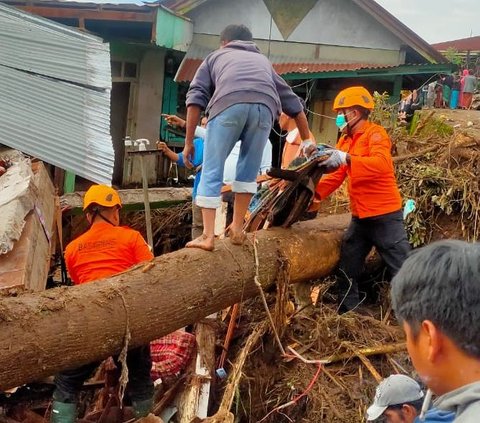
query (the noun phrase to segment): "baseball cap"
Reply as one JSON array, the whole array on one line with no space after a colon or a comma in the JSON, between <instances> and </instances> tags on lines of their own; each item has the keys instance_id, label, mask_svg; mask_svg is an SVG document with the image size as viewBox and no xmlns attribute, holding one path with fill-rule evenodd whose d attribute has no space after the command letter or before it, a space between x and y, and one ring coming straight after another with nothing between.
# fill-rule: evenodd
<instances>
[{"instance_id":1,"label":"baseball cap","mask_svg":"<svg viewBox=\"0 0 480 423\"><path fill-rule=\"evenodd\" d=\"M424 397L424 395L419 384L413 379L405 375L395 374L397 375L392 375L385 379L378 385L373 404L367 409L367 420L372 421L378 419L385 411L390 406L403 404L416 401Z\"/></svg>"}]
</instances>

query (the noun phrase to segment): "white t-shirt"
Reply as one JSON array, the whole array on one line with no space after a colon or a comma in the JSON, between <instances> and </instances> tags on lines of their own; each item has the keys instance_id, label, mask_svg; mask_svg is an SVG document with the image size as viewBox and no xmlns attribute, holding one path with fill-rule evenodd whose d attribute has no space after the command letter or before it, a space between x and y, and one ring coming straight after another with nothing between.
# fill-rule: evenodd
<instances>
[{"instance_id":1,"label":"white t-shirt","mask_svg":"<svg viewBox=\"0 0 480 423\"><path fill-rule=\"evenodd\" d=\"M240 152L241 141L238 141L235 145L230 154L227 158L225 162L224 173L224 184L231 184L235 180L236 172L236 168ZM271 168L272 162L272 146L270 141L268 139L263 152L259 175L260 174L264 174Z\"/></svg>"}]
</instances>

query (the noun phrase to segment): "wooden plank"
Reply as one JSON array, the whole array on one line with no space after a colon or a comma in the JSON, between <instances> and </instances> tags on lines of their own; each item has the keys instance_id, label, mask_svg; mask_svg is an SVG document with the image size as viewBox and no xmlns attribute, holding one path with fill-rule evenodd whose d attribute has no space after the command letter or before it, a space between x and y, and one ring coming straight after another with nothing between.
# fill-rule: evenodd
<instances>
[{"instance_id":1,"label":"wooden plank","mask_svg":"<svg viewBox=\"0 0 480 423\"><path fill-rule=\"evenodd\" d=\"M55 206L54 202L55 190L53 185L42 161L31 164L34 175L33 181L37 191L34 210L30 211L25 220L25 225L20 238L15 244L13 250L4 255L0 256L0 289L15 287L23 287L30 290L40 291L45 289L51 258L51 245L46 233L53 237Z\"/></svg>"},{"instance_id":2,"label":"wooden plank","mask_svg":"<svg viewBox=\"0 0 480 423\"><path fill-rule=\"evenodd\" d=\"M0 199L0 254L5 254L11 251L16 241L20 239L25 223L25 218L29 212L33 207L35 199L35 188L30 161L22 156L15 156L15 150L8 150L10 151L0 153L4 157L12 157L12 165L0 179L0 190L1 194Z\"/></svg>"},{"instance_id":3,"label":"wooden plank","mask_svg":"<svg viewBox=\"0 0 480 423\"><path fill-rule=\"evenodd\" d=\"M149 188L148 193L151 209L160 208L164 208L184 202L191 201L192 188ZM142 189L127 189L118 191L125 210L144 210L144 198ZM61 204L62 208L67 209L69 213L76 214L81 213L82 209L84 192L73 192L75 193L64 194L61 198Z\"/></svg>"}]
</instances>

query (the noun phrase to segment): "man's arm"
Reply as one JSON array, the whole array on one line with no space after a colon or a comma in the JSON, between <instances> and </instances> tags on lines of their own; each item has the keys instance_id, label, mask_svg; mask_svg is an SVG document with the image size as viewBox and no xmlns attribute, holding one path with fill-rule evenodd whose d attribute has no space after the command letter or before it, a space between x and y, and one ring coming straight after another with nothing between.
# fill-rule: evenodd
<instances>
[{"instance_id":1,"label":"man's arm","mask_svg":"<svg viewBox=\"0 0 480 423\"><path fill-rule=\"evenodd\" d=\"M174 162L178 162L179 158L178 154L176 153L168 147L166 143L161 141L157 141L157 149L163 152L165 156L167 156L170 160Z\"/></svg>"},{"instance_id":2,"label":"man's arm","mask_svg":"<svg viewBox=\"0 0 480 423\"><path fill-rule=\"evenodd\" d=\"M294 117L295 122L302 140L306 140L310 139L310 132L308 124L307 118L304 112L302 111Z\"/></svg>"},{"instance_id":3,"label":"man's arm","mask_svg":"<svg viewBox=\"0 0 480 423\"><path fill-rule=\"evenodd\" d=\"M191 162L194 152L193 140L195 135L195 130L197 126L200 119L201 109L199 106L193 104L187 107L186 131L185 146L183 152L184 162L187 168L192 168L193 166Z\"/></svg>"}]
</instances>

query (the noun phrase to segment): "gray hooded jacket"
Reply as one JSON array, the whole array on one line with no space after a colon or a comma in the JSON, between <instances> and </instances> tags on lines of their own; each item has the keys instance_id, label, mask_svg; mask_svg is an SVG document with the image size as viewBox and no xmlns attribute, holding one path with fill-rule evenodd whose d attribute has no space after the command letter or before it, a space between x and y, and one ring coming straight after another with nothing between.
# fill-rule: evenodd
<instances>
[{"instance_id":1,"label":"gray hooded jacket","mask_svg":"<svg viewBox=\"0 0 480 423\"><path fill-rule=\"evenodd\" d=\"M240 103L256 103L263 104L269 108L272 114L272 118L277 118L282 110L288 115L294 117L304 109L299 99L284 80L276 73L267 57L261 54L255 43L247 41L231 41L226 46L215 51L208 55L198 69L188 91L186 101L187 106L196 105L205 110L210 120L232 105Z\"/></svg>"},{"instance_id":2,"label":"gray hooded jacket","mask_svg":"<svg viewBox=\"0 0 480 423\"><path fill-rule=\"evenodd\" d=\"M464 386L441 396L434 402L434 406L439 409L444 410L453 411L455 415L454 423L476 423L480 422L480 382L476 382Z\"/></svg>"}]
</instances>

